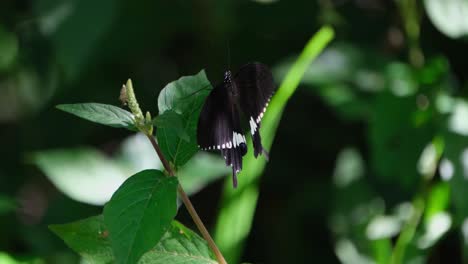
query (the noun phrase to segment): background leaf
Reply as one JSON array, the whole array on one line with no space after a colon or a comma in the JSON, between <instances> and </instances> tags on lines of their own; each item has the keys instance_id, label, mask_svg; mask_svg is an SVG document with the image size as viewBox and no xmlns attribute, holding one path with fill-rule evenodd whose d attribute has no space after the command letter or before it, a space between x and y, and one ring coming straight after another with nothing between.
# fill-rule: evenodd
<instances>
[{"instance_id":1,"label":"background leaf","mask_svg":"<svg viewBox=\"0 0 468 264\"><path fill-rule=\"evenodd\" d=\"M465 17L468 17L468 0L424 0L424 6L429 17L431 21L436 27L438 29L447 36L453 38L457 38L468 35L468 22Z\"/></svg>"},{"instance_id":2,"label":"background leaf","mask_svg":"<svg viewBox=\"0 0 468 264\"><path fill-rule=\"evenodd\" d=\"M0 71L3 71L8 69L15 61L18 54L18 41L13 33L7 32L5 28L0 24Z\"/></svg>"},{"instance_id":3,"label":"background leaf","mask_svg":"<svg viewBox=\"0 0 468 264\"><path fill-rule=\"evenodd\" d=\"M187 194L191 195L197 192L210 183L222 177L227 175L231 170L225 165L225 161L219 156L211 153L203 152L199 152L192 158L178 171L177 176L180 182Z\"/></svg>"},{"instance_id":4,"label":"background leaf","mask_svg":"<svg viewBox=\"0 0 468 264\"><path fill-rule=\"evenodd\" d=\"M177 178L165 176L161 171L155 170L144 170L132 176L119 188L110 201L104 208L104 221L109 230L110 239L114 254L118 263L136 263L143 254L154 246L161 238L168 228L177 211L176 200L176 194L178 183Z\"/></svg>"},{"instance_id":5,"label":"background leaf","mask_svg":"<svg viewBox=\"0 0 468 264\"><path fill-rule=\"evenodd\" d=\"M83 69L90 62L103 37L110 29L116 13L119 1L105 0L97 2L91 0L75 1L71 0L63 1L40 0L34 2L34 11L40 17L39 22L39 27L43 34L50 37L56 49L58 62L63 66L67 79L74 80ZM82 26L88 24L94 26Z\"/></svg>"},{"instance_id":6,"label":"background leaf","mask_svg":"<svg viewBox=\"0 0 468 264\"><path fill-rule=\"evenodd\" d=\"M389 93L383 93L378 95L374 104L373 112L369 126L369 137L371 149L371 158L373 163L373 167L381 181L387 184L399 184L399 187L407 190L411 190L419 183L420 175L413 164L417 164L420 156L427 142L430 142L435 133L431 125L426 123L419 123L415 121L415 117L419 111L414 96L402 97L395 96ZM392 107L398 103L399 107ZM399 163L399 167L394 165Z\"/></svg>"},{"instance_id":7,"label":"background leaf","mask_svg":"<svg viewBox=\"0 0 468 264\"><path fill-rule=\"evenodd\" d=\"M65 149L51 150L34 153L32 156L32 160L45 174L58 189L73 199L82 202L95 205L101 205L110 200L112 195L126 179L128 175L119 165L96 150L89 148L79 148L77 149Z\"/></svg>"},{"instance_id":8,"label":"background leaf","mask_svg":"<svg viewBox=\"0 0 468 264\"><path fill-rule=\"evenodd\" d=\"M163 152L168 159L177 167L184 165L198 150L198 146L196 137L197 129L198 117L204 102L212 87L206 76L205 72L201 71L197 75L189 76L185 76L175 81L168 84L160 93L158 97L158 103L159 113L164 115L166 111L171 110L182 116L185 126L184 130L189 138L188 142L182 139L174 128L159 128L156 132L157 138Z\"/></svg>"},{"instance_id":9,"label":"background leaf","mask_svg":"<svg viewBox=\"0 0 468 264\"><path fill-rule=\"evenodd\" d=\"M17 204L14 199L5 195L0 195L0 215L3 215L12 212L17 208Z\"/></svg>"},{"instance_id":10,"label":"background leaf","mask_svg":"<svg viewBox=\"0 0 468 264\"><path fill-rule=\"evenodd\" d=\"M113 263L114 258L111 246L108 237L109 233L104 224L103 215L91 217L67 224L52 225L48 227L58 236L63 239L68 246L83 257L89 264L100 264Z\"/></svg>"},{"instance_id":11,"label":"background leaf","mask_svg":"<svg viewBox=\"0 0 468 264\"><path fill-rule=\"evenodd\" d=\"M97 123L113 127L122 128L126 128L133 131L137 131L134 125L135 120L134 119L133 114L121 108L114 106L105 104L95 103L82 103L80 104L65 104L57 105L57 108L61 110L72 114L87 120Z\"/></svg>"},{"instance_id":12,"label":"background leaf","mask_svg":"<svg viewBox=\"0 0 468 264\"><path fill-rule=\"evenodd\" d=\"M129 137L123 141L116 155L108 157L96 149L91 148L61 149L37 152L32 155L32 162L39 167L54 185L61 191L77 201L97 205L101 205L110 200L111 196L124 181L129 176L145 169L161 169L162 165L153 148L144 134L139 133ZM186 192L190 195L199 191L205 186L230 172L229 168L225 166L224 160L217 155L200 151L184 166L178 172L178 178ZM0 214L4 205L4 211L13 209L10 199L3 200L0 195Z\"/></svg>"}]
</instances>

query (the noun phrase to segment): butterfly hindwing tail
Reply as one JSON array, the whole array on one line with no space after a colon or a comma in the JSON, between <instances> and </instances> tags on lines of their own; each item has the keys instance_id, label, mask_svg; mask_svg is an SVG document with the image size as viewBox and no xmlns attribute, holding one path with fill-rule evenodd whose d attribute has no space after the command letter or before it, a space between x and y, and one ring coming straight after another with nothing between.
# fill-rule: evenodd
<instances>
[{"instance_id":1,"label":"butterfly hindwing tail","mask_svg":"<svg viewBox=\"0 0 468 264\"><path fill-rule=\"evenodd\" d=\"M272 74L266 65L259 63L250 63L243 66L234 77L234 82L235 82L240 94L240 106L249 123L253 142L254 152L254 156L257 157L262 154L266 154L265 156L268 160L268 152L262 147L260 132L259 132L261 121L271 98L274 92L276 87L274 83Z\"/></svg>"}]
</instances>

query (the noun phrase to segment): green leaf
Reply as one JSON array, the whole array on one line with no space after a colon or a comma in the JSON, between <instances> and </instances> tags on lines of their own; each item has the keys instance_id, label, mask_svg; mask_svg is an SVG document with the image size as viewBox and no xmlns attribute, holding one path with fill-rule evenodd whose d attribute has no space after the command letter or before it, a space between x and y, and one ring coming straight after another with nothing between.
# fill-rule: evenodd
<instances>
[{"instance_id":1,"label":"green leaf","mask_svg":"<svg viewBox=\"0 0 468 264\"><path fill-rule=\"evenodd\" d=\"M18 52L18 41L15 35L9 32L7 32L0 24L0 71L6 70L15 62Z\"/></svg>"},{"instance_id":2,"label":"green leaf","mask_svg":"<svg viewBox=\"0 0 468 264\"><path fill-rule=\"evenodd\" d=\"M152 145L149 141L146 135L142 133L137 133L130 136L123 141L117 154L114 159L120 166L124 167L126 171L126 175L131 175L143 170L148 169L159 169L163 168L162 164L154 149Z\"/></svg>"},{"instance_id":3,"label":"green leaf","mask_svg":"<svg viewBox=\"0 0 468 264\"><path fill-rule=\"evenodd\" d=\"M115 162L111 160L96 150L89 148L80 148L71 150L70 149L64 150L60 149L37 152L32 154L32 162L39 167L54 185L61 191L71 198L78 201L95 205L101 205L110 200L112 195L125 180L128 174Z\"/></svg>"},{"instance_id":4,"label":"green leaf","mask_svg":"<svg viewBox=\"0 0 468 264\"><path fill-rule=\"evenodd\" d=\"M177 174L178 178L186 193L190 195L197 192L210 183L226 175L231 171L230 168L225 165L225 161L218 155L216 155L204 152L199 152L184 166L179 170Z\"/></svg>"},{"instance_id":5,"label":"green leaf","mask_svg":"<svg viewBox=\"0 0 468 264\"><path fill-rule=\"evenodd\" d=\"M468 0L424 0L424 6L429 17L431 21L437 29L447 36L451 38L457 38L468 35L468 22L466 18L468 17Z\"/></svg>"},{"instance_id":6,"label":"green leaf","mask_svg":"<svg viewBox=\"0 0 468 264\"><path fill-rule=\"evenodd\" d=\"M190 140L189 136L185 130L186 125L183 116L172 110L167 110L162 114L158 116L154 119L153 123L157 128L158 129L167 129L165 130L169 131L173 130L175 134L176 133L178 137L188 142Z\"/></svg>"},{"instance_id":7,"label":"green leaf","mask_svg":"<svg viewBox=\"0 0 468 264\"><path fill-rule=\"evenodd\" d=\"M434 185L431 189L427 199L425 212L424 213L424 219L425 223L429 223L429 222L433 216L440 213L444 211L448 208L450 201L450 186L445 182L439 182Z\"/></svg>"},{"instance_id":8,"label":"green leaf","mask_svg":"<svg viewBox=\"0 0 468 264\"><path fill-rule=\"evenodd\" d=\"M114 20L119 9L119 5L117 1L109 0L94 1L90 0L73 1L40 0L32 2L33 10L38 18L38 24L42 34L48 37L51 41L55 49L58 61L64 70L65 75L68 79L73 80L78 77L87 64L94 62L96 51L105 34L111 29ZM84 25L93 25L91 26L82 26Z\"/></svg>"},{"instance_id":9,"label":"green leaf","mask_svg":"<svg viewBox=\"0 0 468 264\"><path fill-rule=\"evenodd\" d=\"M454 213L457 222L461 222L468 218L468 202L465 195L468 190L468 181L465 180L468 176L468 137L457 134L452 132L446 131L444 135L445 147L445 151L439 168L442 179L447 180L451 189L451 200L454 207Z\"/></svg>"},{"instance_id":10,"label":"green leaf","mask_svg":"<svg viewBox=\"0 0 468 264\"><path fill-rule=\"evenodd\" d=\"M197 130L198 117L204 102L212 87L206 76L205 72L201 71L197 75L181 77L181 78L168 84L160 93L158 99L158 106L160 114L164 114L166 111L171 110L181 115L185 124L184 131L188 134L189 140L188 142L182 139L173 129L161 128L156 131L157 139L164 154L177 168L186 163L198 150L196 136Z\"/></svg>"},{"instance_id":11,"label":"green leaf","mask_svg":"<svg viewBox=\"0 0 468 264\"><path fill-rule=\"evenodd\" d=\"M366 120L371 112L369 95L384 89L386 81L382 70L388 61L384 56L366 49L354 46L348 43L335 43L326 48L307 68L301 81L305 86L309 90L319 95L324 102L332 107L342 118L350 120L362 119ZM293 61L290 60L275 67L276 75L283 77L286 73Z\"/></svg>"},{"instance_id":12,"label":"green leaf","mask_svg":"<svg viewBox=\"0 0 468 264\"><path fill-rule=\"evenodd\" d=\"M122 128L126 128L133 131L137 131L134 125L135 121L133 114L121 108L114 106L105 104L95 103L83 103L79 104L65 104L57 105L56 107L61 110L72 114L87 120L97 123L113 127Z\"/></svg>"},{"instance_id":13,"label":"green leaf","mask_svg":"<svg viewBox=\"0 0 468 264\"><path fill-rule=\"evenodd\" d=\"M409 192L412 192L420 180L420 175L417 170L417 164L421 154L428 142L432 141L436 129L429 123L420 123L415 120L418 114L423 113L424 114L430 112L427 110L418 110L416 103L416 96L398 97L386 92L378 95L373 108L373 112L369 127L369 138L371 149L371 164L376 173L379 180L386 184L395 184Z\"/></svg>"},{"instance_id":14,"label":"green leaf","mask_svg":"<svg viewBox=\"0 0 468 264\"><path fill-rule=\"evenodd\" d=\"M218 263L212 254L205 240L204 240L192 231L176 221L173 221L170 229L162 238L158 244L141 258L138 264L213 264Z\"/></svg>"},{"instance_id":15,"label":"green leaf","mask_svg":"<svg viewBox=\"0 0 468 264\"><path fill-rule=\"evenodd\" d=\"M0 263L5 264L45 264L46 262L42 259L40 259L36 257L18 257L13 256L6 252L1 252L0 250Z\"/></svg>"},{"instance_id":16,"label":"green leaf","mask_svg":"<svg viewBox=\"0 0 468 264\"><path fill-rule=\"evenodd\" d=\"M94 216L89 218L66 224L52 225L48 227L58 236L63 239L66 244L72 249L83 257L89 264L99 264L112 263L114 258L111 246L108 237L108 230L106 229L102 215Z\"/></svg>"},{"instance_id":17,"label":"green leaf","mask_svg":"<svg viewBox=\"0 0 468 264\"><path fill-rule=\"evenodd\" d=\"M176 200L176 194L178 183L176 178L165 176L161 171L155 170L144 170L130 177L117 191L112 197L110 201L104 208L104 221L109 230L110 239L114 254L118 263L136 263L141 256L155 245L156 245L168 228L177 211Z\"/></svg>"},{"instance_id":18,"label":"green leaf","mask_svg":"<svg viewBox=\"0 0 468 264\"><path fill-rule=\"evenodd\" d=\"M15 210L17 207L17 205L14 199L9 197L5 195L1 195L0 193L0 215L6 214L11 212Z\"/></svg>"},{"instance_id":19,"label":"green leaf","mask_svg":"<svg viewBox=\"0 0 468 264\"><path fill-rule=\"evenodd\" d=\"M168 230L157 244L143 255L138 263L143 264L194 264L217 263L206 241L201 238L197 234L176 221L173 220ZM70 223L48 226L58 236L63 239L66 244L86 260L90 264L99 264L114 263L115 259L110 242L109 232L105 225L103 216L99 215Z\"/></svg>"}]
</instances>

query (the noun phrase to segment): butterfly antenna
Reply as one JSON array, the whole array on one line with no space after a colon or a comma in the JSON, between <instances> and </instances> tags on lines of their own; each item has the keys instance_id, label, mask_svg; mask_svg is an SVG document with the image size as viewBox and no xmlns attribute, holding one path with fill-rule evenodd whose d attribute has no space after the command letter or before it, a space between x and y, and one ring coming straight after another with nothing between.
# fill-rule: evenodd
<instances>
[{"instance_id":1,"label":"butterfly antenna","mask_svg":"<svg viewBox=\"0 0 468 264\"><path fill-rule=\"evenodd\" d=\"M228 68L226 69L230 70L231 62L231 58L230 47L230 43L228 39L227 44L228 60Z\"/></svg>"}]
</instances>

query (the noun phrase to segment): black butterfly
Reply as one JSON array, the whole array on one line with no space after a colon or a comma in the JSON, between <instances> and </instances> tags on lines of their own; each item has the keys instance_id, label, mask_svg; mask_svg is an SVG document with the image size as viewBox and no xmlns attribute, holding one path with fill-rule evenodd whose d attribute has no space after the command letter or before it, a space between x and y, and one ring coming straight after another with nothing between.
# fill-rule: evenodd
<instances>
[{"instance_id":1,"label":"black butterfly","mask_svg":"<svg viewBox=\"0 0 468 264\"><path fill-rule=\"evenodd\" d=\"M247 152L246 138L241 127L241 118L247 120L250 126L253 141L254 153L255 157L263 153L268 160L268 153L263 148L259 131L260 127L260 123L270 99L274 92L276 87L274 83L272 74L265 64L257 63L248 63L240 68L240 69L233 77L230 70L225 72L224 81L213 89L207 98L200 114L197 131L198 146L204 150L220 150L226 162L226 166L231 166L233 171L233 186L237 187L237 175L242 169L242 158Z\"/></svg>"}]
</instances>

